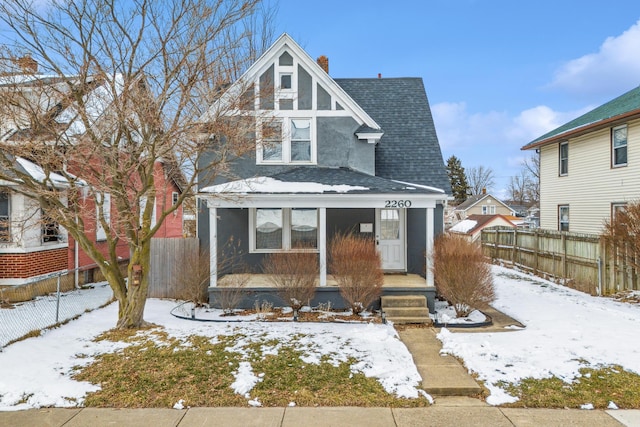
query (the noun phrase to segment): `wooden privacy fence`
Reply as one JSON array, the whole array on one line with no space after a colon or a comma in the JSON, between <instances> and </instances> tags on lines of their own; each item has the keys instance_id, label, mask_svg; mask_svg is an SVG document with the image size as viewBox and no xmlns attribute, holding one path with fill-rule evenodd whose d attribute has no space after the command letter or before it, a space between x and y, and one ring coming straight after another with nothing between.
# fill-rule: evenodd
<instances>
[{"instance_id":1,"label":"wooden privacy fence","mask_svg":"<svg viewBox=\"0 0 640 427\"><path fill-rule=\"evenodd\" d=\"M185 298L185 292L189 291L186 287L185 279L193 272L188 270L196 269L198 265L199 249L199 240L196 238L153 238L151 242L151 265L149 289L148 296L156 298L174 298L176 299Z\"/></svg>"},{"instance_id":2,"label":"wooden privacy fence","mask_svg":"<svg viewBox=\"0 0 640 427\"><path fill-rule=\"evenodd\" d=\"M483 252L485 256L511 264L527 271L594 295L606 295L622 290L640 290L639 284L638 271L626 263L625 248L612 247L604 242L604 238L598 235L580 234L538 229L524 230L509 228L489 228L483 230L481 238Z\"/></svg>"}]
</instances>

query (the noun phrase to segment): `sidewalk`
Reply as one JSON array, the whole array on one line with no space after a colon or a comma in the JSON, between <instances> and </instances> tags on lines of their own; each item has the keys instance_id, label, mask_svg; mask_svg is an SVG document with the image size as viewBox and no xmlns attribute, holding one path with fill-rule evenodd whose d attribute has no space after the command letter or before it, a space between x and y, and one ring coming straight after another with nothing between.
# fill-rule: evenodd
<instances>
[{"instance_id":1,"label":"sidewalk","mask_svg":"<svg viewBox=\"0 0 640 427\"><path fill-rule=\"evenodd\" d=\"M0 412L0 425L16 427L48 426L55 427L149 426L166 427L225 426L229 427L268 426L300 426L304 427L323 426L414 427L421 426L492 427L567 426L640 426L640 410L599 411L550 409L514 409L490 407L475 398L439 398L433 406L426 408L375 408L341 407L245 408L193 408L184 410L162 409L100 409L96 408L70 409L51 408L14 412Z\"/></svg>"}]
</instances>

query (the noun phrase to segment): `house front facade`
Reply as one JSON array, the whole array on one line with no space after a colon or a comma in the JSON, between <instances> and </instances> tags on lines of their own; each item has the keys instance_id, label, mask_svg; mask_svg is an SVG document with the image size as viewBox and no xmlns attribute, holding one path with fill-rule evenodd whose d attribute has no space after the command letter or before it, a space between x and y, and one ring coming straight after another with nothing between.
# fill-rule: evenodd
<instances>
[{"instance_id":1,"label":"house front facade","mask_svg":"<svg viewBox=\"0 0 640 427\"><path fill-rule=\"evenodd\" d=\"M538 138L522 148L526 150L537 150L540 156L540 228L581 233L599 234L603 229L604 224L616 211L625 207L627 203L640 200L640 86Z\"/></svg>"},{"instance_id":2,"label":"house front facade","mask_svg":"<svg viewBox=\"0 0 640 427\"><path fill-rule=\"evenodd\" d=\"M454 217L453 223L464 220L471 215L492 215L515 216L515 212L506 204L492 195L485 193L478 195L470 196L462 203L455 208L453 213Z\"/></svg>"},{"instance_id":3,"label":"house front facade","mask_svg":"<svg viewBox=\"0 0 640 427\"><path fill-rule=\"evenodd\" d=\"M198 234L204 246L210 250L210 295L215 294L220 278L225 275L220 258L229 242L236 242L244 262L257 274L264 256L272 252L309 251L317 253L320 268L319 289L327 287L330 272L328 268L328 245L337 233L353 233L371 238L377 245L386 272L421 276L423 289L434 288L427 255L431 252L434 236L443 231L443 209L451 192L422 80L418 78L333 79L328 75L326 61L316 62L285 33L254 63L240 79L255 100L242 114L255 119L255 152L234 160L231 166L233 177L208 182L205 176L200 179ZM207 122L207 114L200 120Z\"/></svg>"}]
</instances>

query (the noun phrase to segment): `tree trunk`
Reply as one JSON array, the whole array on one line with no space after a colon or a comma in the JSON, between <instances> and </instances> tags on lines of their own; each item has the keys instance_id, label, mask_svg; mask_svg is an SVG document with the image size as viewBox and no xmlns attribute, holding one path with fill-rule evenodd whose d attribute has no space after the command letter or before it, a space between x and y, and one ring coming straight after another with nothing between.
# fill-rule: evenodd
<instances>
[{"instance_id":1,"label":"tree trunk","mask_svg":"<svg viewBox=\"0 0 640 427\"><path fill-rule=\"evenodd\" d=\"M116 329L133 329L143 327L146 323L143 318L145 305L148 292L150 271L150 241L141 244L134 249L128 268L128 273L127 290L122 299L119 300L119 313Z\"/></svg>"}]
</instances>

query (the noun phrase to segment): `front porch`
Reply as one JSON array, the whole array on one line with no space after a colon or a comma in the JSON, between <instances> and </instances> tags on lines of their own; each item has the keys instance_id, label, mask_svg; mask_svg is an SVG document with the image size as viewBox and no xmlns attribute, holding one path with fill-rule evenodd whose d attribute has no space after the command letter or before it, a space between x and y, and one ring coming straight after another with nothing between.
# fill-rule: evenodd
<instances>
[{"instance_id":1,"label":"front porch","mask_svg":"<svg viewBox=\"0 0 640 427\"><path fill-rule=\"evenodd\" d=\"M246 294L237 308L253 308L256 303L268 302L278 306L283 304L278 295L277 290L267 274L249 274L248 281L246 277L242 278L235 274L228 274L218 279L217 286L208 288L209 300L212 307L218 307L217 301L219 296L227 292L240 290ZM425 295L430 313L434 313L435 286L426 286L425 278L417 274L384 274L382 296L394 296ZM326 285L316 287L316 295L309 304L313 307L323 304L330 303L332 308L339 309L347 308L340 294L336 280L330 275L326 275ZM234 286L242 280L247 280L246 284L240 289ZM376 310L380 309L380 301L376 301L372 308Z\"/></svg>"}]
</instances>

